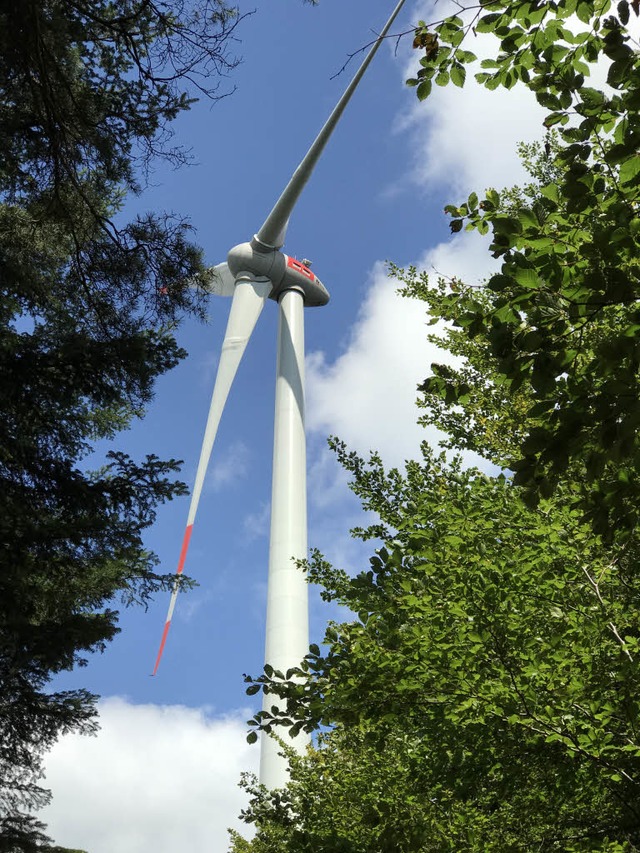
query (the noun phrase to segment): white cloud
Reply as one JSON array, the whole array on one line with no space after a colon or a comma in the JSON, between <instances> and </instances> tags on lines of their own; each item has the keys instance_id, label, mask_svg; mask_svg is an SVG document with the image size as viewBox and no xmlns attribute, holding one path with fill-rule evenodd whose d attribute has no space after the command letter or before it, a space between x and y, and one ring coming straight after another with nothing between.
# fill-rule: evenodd
<instances>
[{"instance_id":1,"label":"white cloud","mask_svg":"<svg viewBox=\"0 0 640 853\"><path fill-rule=\"evenodd\" d=\"M432 274L437 274L446 277L456 277L470 284L479 283L498 267L498 263L488 252L488 240L482 237L476 232L463 232L448 241L440 244L431 249L427 250L419 260L417 266Z\"/></svg>"},{"instance_id":2,"label":"white cloud","mask_svg":"<svg viewBox=\"0 0 640 853\"><path fill-rule=\"evenodd\" d=\"M476 83L469 70L467 83L461 91L450 86L445 89L435 87L427 101L421 103L416 100L408 114L398 120L398 131L409 131L412 142L413 179L421 184L446 186L453 202L460 193L465 197L473 190L480 192L489 187L501 188L523 182L527 176L515 154L517 144L521 141L529 142L541 139L544 135L542 120L547 112L538 105L532 93L520 87L509 90L488 91Z\"/></svg>"},{"instance_id":3,"label":"white cloud","mask_svg":"<svg viewBox=\"0 0 640 853\"><path fill-rule=\"evenodd\" d=\"M323 352L310 353L307 365L308 387L308 425L311 430L324 434L336 434L355 450L365 453L373 449L378 451L387 465L401 466L405 459L417 457L420 442L426 439L435 447L442 436L436 431L417 426L416 387L429 373L430 366L434 361L451 363L451 356L426 339L435 328L428 325L424 303L400 297L396 292L397 282L388 278L383 263L377 263L372 272L366 297L355 323L345 352L330 364ZM476 234L464 234L425 252L417 266L444 276L457 276L471 282L479 281L487 275L493 264L483 240ZM316 501L322 501L322 492L328 490L324 503L330 503L332 494L341 484L328 478L317 462L314 482L324 482L324 489L317 489Z\"/></svg>"},{"instance_id":4,"label":"white cloud","mask_svg":"<svg viewBox=\"0 0 640 853\"><path fill-rule=\"evenodd\" d=\"M216 491L246 476L249 469L250 451L246 444L239 440L232 443L226 450L224 457L219 453L207 476L207 487Z\"/></svg>"},{"instance_id":5,"label":"white cloud","mask_svg":"<svg viewBox=\"0 0 640 853\"><path fill-rule=\"evenodd\" d=\"M396 284L388 278L383 266L380 262L373 270L367 295L354 325L347 350L330 365L322 352L310 353L307 366L308 386L308 422L310 429L325 433L335 433L355 449L364 452L375 449L393 464L402 464L404 458L413 456L424 432L415 425L416 413L414 404L417 383L424 377L425 369L435 355L435 347L426 341L425 317L422 305L396 296Z\"/></svg>"},{"instance_id":6,"label":"white cloud","mask_svg":"<svg viewBox=\"0 0 640 853\"><path fill-rule=\"evenodd\" d=\"M469 32L462 46L478 56L478 62L467 66L467 78L463 88L459 89L451 84L445 87L434 86L424 103L412 98L410 109L396 119L396 131L410 134L412 167L410 175L414 182L430 186L446 186L454 202L457 194L467 195L473 190L480 192L488 187L501 188L522 182L526 175L515 153L517 144L541 139L544 135L543 119L548 111L539 106L533 93L520 84L509 90L500 88L490 92L475 81L474 75L480 70L479 60L495 55L498 40L490 35L474 35ZM412 50L403 67L403 78L416 76L418 53ZM428 11L420 4L416 17L434 20L433 6ZM437 19L448 13L459 14L459 9L449 3L450 8L438 6Z\"/></svg>"},{"instance_id":7,"label":"white cloud","mask_svg":"<svg viewBox=\"0 0 640 853\"><path fill-rule=\"evenodd\" d=\"M243 520L244 542L249 542L267 535L269 531L270 513L270 502L264 500L255 512L248 513Z\"/></svg>"},{"instance_id":8,"label":"white cloud","mask_svg":"<svg viewBox=\"0 0 640 853\"><path fill-rule=\"evenodd\" d=\"M227 827L241 828L237 816L245 804L245 794L236 786L242 770L256 770L259 749L246 743L246 711L214 718L205 710L177 706L133 705L121 698L111 698L100 702L101 730L95 739L70 734L62 738L47 757L45 783L53 792L53 801L40 815L57 844L99 853L173 853L187 850L191 853L220 853L228 848Z\"/></svg>"}]
</instances>

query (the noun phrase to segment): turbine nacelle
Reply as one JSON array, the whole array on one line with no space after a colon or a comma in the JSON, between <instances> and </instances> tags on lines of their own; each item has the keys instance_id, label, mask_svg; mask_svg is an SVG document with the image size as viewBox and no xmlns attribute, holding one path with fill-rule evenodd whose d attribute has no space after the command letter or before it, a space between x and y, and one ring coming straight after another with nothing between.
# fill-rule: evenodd
<instances>
[{"instance_id":1,"label":"turbine nacelle","mask_svg":"<svg viewBox=\"0 0 640 853\"><path fill-rule=\"evenodd\" d=\"M277 301L286 290L296 290L303 294L305 307L316 307L326 305L331 297L322 283L309 267L302 262L276 249L265 247L255 238L250 242L242 243L232 248L228 255L228 262L217 265L211 269L211 277L206 286L208 291L216 295L227 296L233 295L237 281L245 277L252 279L268 279L273 285L268 297Z\"/></svg>"},{"instance_id":2,"label":"turbine nacelle","mask_svg":"<svg viewBox=\"0 0 640 853\"><path fill-rule=\"evenodd\" d=\"M300 261L274 248L266 246L255 236L251 241L237 245L230 250L227 262L231 273L237 278L245 272L253 276L269 278L273 286L269 297L277 301L285 290L295 289L303 293L305 306L312 307L326 305L329 300L329 293L314 273Z\"/></svg>"}]
</instances>

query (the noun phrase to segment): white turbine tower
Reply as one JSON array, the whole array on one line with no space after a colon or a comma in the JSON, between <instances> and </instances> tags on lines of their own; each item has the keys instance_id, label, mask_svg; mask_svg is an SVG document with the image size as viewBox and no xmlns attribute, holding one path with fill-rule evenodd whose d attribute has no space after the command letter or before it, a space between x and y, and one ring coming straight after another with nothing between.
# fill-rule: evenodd
<instances>
[{"instance_id":1,"label":"white turbine tower","mask_svg":"<svg viewBox=\"0 0 640 853\"><path fill-rule=\"evenodd\" d=\"M306 484L306 450L304 424L304 307L326 305L329 293L308 266L282 252L289 220L298 199L355 89L405 2L400 0L360 67L263 224L252 240L231 248L226 262L214 268L209 289L215 294L233 297L222 349L176 575L182 573L210 456L223 409L240 361L267 298L275 299L279 306L279 321L276 381L272 490L266 627L265 662L281 672L298 665L308 651L308 594L305 576L294 564L307 555ZM263 736L261 744L260 781L270 789L287 785L287 764L274 740ZM171 622L179 586L176 580L153 673L157 672ZM301 734L287 742L298 750L303 751L309 740ZM274 704L266 695L265 706Z\"/></svg>"}]
</instances>

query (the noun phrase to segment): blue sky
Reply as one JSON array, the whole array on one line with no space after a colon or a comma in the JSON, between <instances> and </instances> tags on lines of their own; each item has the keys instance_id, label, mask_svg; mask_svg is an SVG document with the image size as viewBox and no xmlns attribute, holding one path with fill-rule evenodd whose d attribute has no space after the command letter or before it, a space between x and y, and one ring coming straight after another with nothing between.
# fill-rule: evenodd
<instances>
[{"instance_id":1,"label":"blue sky","mask_svg":"<svg viewBox=\"0 0 640 853\"><path fill-rule=\"evenodd\" d=\"M480 279L488 270L486 248L476 238L451 238L442 208L475 190L514 183L521 175L514 154L516 141L541 137L540 112L521 92L487 93L475 88L439 91L423 105L403 83L412 61L409 38L395 52L392 40L382 48L360 85L291 219L285 252L312 259L314 270L332 294L328 307L307 310L309 543L352 572L366 566L366 553L348 538L348 528L359 521L357 505L326 448L326 435L336 433L361 452L376 448L391 465L415 454L423 434L415 424L415 387L437 355L427 341L423 309L397 297L383 267L384 260L435 267L439 272ZM244 723L253 702L245 696L242 673L262 670L277 310L268 302L245 355L218 434L185 569L200 587L179 599L160 671L150 678L169 599L161 597L148 609L123 612L120 634L105 653L90 659L88 666L61 679L57 687L86 687L104 697L102 734L92 741L66 737L49 759L47 781L54 791L54 804L43 813L57 842L99 853L159 853L177 849L188 830L190 852L225 850L224 834L242 803L235 786L240 768L255 769L258 751L244 745ZM189 216L210 264L224 260L231 245L252 238L357 67L356 60L335 79L348 54L364 45L386 20L394 4L388 0L322 0L317 8L295 0L270 0L239 24L237 50L242 62L223 84L236 92L215 104L200 102L176 122L177 141L192 149L195 164L176 173L159 164L144 195L131 201L128 210L172 210ZM155 400L143 420L116 442L134 456L150 453L184 459L183 480L193 482L229 301L211 298L208 323L187 322L178 334L190 357L158 383ZM188 509L188 497L163 506L147 540L167 572L175 570ZM427 4L409 3L393 29L400 33L420 18L434 17ZM315 596L311 606L311 641L319 641L329 612ZM175 802L181 792L194 806L185 810Z\"/></svg>"}]
</instances>

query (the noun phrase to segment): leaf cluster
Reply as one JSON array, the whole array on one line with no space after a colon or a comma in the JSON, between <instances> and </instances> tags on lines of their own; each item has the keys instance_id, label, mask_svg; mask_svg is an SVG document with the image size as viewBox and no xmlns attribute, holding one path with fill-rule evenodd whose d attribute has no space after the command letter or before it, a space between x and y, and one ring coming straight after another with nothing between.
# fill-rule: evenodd
<instances>
[{"instance_id":1,"label":"leaf cluster","mask_svg":"<svg viewBox=\"0 0 640 853\"><path fill-rule=\"evenodd\" d=\"M524 496L531 504L552 492L559 477L569 476L584 483L579 505L600 534L631 536L637 525L637 397L639 317L635 293L640 272L633 208L619 198L619 175L604 171L584 210L582 196L578 211L568 187L575 178L563 148L554 159L555 180L538 186L535 200L511 197L506 207L499 194L491 189L482 201L473 193L464 205L448 207L456 231L463 226L491 234L490 252L503 263L481 290L461 284L433 289L413 271L399 273L410 293L428 301L432 316L454 324L448 339L467 360L462 371L439 364L421 387L429 406L435 405L441 416L462 405L466 422L454 436L515 473L515 482L526 487ZM492 416L498 427L504 416L512 428L512 438L500 448L488 438L484 429ZM471 396L494 414L468 406ZM504 412L510 403L513 417Z\"/></svg>"},{"instance_id":2,"label":"leaf cluster","mask_svg":"<svg viewBox=\"0 0 640 853\"><path fill-rule=\"evenodd\" d=\"M315 557L309 564L310 580L322 583L330 596L359 615L357 621L329 625L323 651L313 646L302 667L285 675L268 671L252 685L279 697L279 723L295 720L310 729L331 726L333 731L294 773L287 794L295 799L296 830L281 849L377 851L496 850L635 850L640 839L640 815L637 810L640 749L637 727L637 656L640 651L639 593L634 553L624 546L611 551L573 511L567 492L528 510L510 481L452 467L424 448L424 462L409 464L405 479L397 471L385 473L380 460L346 456L358 490L366 494L389 530L367 569L352 578ZM268 730L273 724L256 715L253 723Z\"/></svg>"},{"instance_id":3,"label":"leaf cluster","mask_svg":"<svg viewBox=\"0 0 640 853\"><path fill-rule=\"evenodd\" d=\"M493 189L480 198L474 191L464 203L447 206L452 233L473 229L491 236L489 252L503 264L481 294L463 286L431 300L434 316L453 322L471 342L481 340L471 374L437 366L421 390L455 420L452 408L466 403L483 381L502 386L502 399L511 398L520 415L518 447L500 448L496 461L509 466L531 504L550 494L559 478L578 473L584 484L581 506L600 534L630 536L638 524L637 353L640 230L638 216L640 195L639 52L629 30L630 11L639 11L624 0L613 9L609 2L562 0L556 3L483 3L467 10L466 21L454 15L435 26L440 46L437 55L423 57L417 79L418 97L425 97L425 83L433 78L444 83L469 30L493 35L500 45L494 58L484 60L475 78L488 89L526 85L549 112L544 125L558 129L553 152L548 145L546 174L539 166L534 195L506 199ZM595 62L605 71L608 88L601 90L584 85Z\"/></svg>"}]
</instances>

